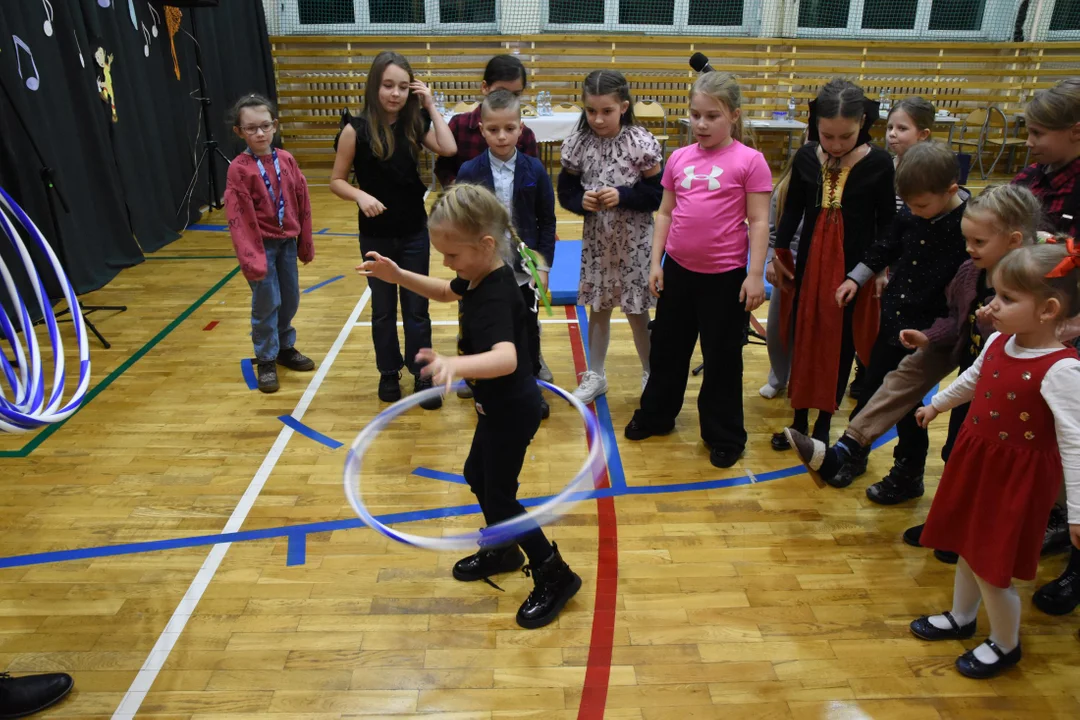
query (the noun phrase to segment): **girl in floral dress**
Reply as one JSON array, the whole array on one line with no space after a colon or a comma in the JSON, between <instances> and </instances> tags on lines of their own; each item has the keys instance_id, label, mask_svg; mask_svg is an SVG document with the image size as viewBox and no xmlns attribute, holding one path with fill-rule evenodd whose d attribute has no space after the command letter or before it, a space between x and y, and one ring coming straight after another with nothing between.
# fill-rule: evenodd
<instances>
[{"instance_id":1,"label":"girl in floral dress","mask_svg":"<svg viewBox=\"0 0 1080 720\"><path fill-rule=\"evenodd\" d=\"M573 394L586 404L608 391L605 369L612 310L620 306L629 322L643 371L642 388L648 378L650 345L647 314L653 302L648 285L653 227L652 213L659 207L663 192L660 181L662 150L650 131L634 122L629 85L623 74L613 70L590 72L583 84L584 115L576 131L564 141L561 154L563 168L558 181L558 195L561 206L585 217L584 222L578 304L590 306L588 338L589 344L588 368Z\"/></svg>"}]
</instances>

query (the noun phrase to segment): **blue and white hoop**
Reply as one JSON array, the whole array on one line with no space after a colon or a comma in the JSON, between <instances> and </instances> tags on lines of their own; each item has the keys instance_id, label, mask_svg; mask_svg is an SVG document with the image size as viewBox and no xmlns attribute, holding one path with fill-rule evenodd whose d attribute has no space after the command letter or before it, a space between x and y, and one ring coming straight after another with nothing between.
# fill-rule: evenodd
<instances>
[{"instance_id":1,"label":"blue and white hoop","mask_svg":"<svg viewBox=\"0 0 1080 720\"><path fill-rule=\"evenodd\" d=\"M361 520L371 528L393 540L418 547L442 551L475 549L478 544L497 545L512 542L537 526L544 526L565 514L572 503L585 499L605 470L605 459L599 424L594 414L569 392L546 382L537 380L538 385L564 399L580 413L585 423L586 435L590 450L580 470L564 489L525 514L477 531L437 538L406 533L390 528L375 517L364 503L361 489L363 457L376 437L397 417L428 399L440 396L446 391L442 386L410 395L381 412L361 431L351 445L347 455L344 471L345 496ZM461 387L464 383L460 381L450 389Z\"/></svg>"},{"instance_id":2,"label":"blue and white hoop","mask_svg":"<svg viewBox=\"0 0 1080 720\"><path fill-rule=\"evenodd\" d=\"M18 374L4 352L0 352L0 370L6 383L0 381L0 432L25 433L45 425L60 422L76 412L85 397L90 379L90 360L84 322L74 290L57 257L39 229L10 196L0 187L0 224L23 264L48 331L52 353L52 383L47 392L42 356L29 310L16 290L14 280L6 264L0 258L0 272L18 322L17 328L0 304L0 327L18 366ZM79 349L79 372L78 383L70 399L64 403L65 375L63 343L54 314L35 264L10 218L9 213L19 222L37 247L49 260L70 309ZM24 348L19 336L20 330L28 348Z\"/></svg>"}]
</instances>

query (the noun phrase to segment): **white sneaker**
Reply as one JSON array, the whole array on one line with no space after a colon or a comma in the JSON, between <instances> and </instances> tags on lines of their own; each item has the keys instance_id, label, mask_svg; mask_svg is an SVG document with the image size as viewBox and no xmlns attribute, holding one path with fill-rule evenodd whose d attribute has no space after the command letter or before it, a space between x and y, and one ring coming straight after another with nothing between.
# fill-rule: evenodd
<instances>
[{"instance_id":1,"label":"white sneaker","mask_svg":"<svg viewBox=\"0 0 1080 720\"><path fill-rule=\"evenodd\" d=\"M553 382L553 375L541 353L539 358L541 367L538 377L542 380L549 383Z\"/></svg>"},{"instance_id":2,"label":"white sneaker","mask_svg":"<svg viewBox=\"0 0 1080 720\"><path fill-rule=\"evenodd\" d=\"M642 372L642 392L644 392L648 382L650 375L650 371L647 370Z\"/></svg>"},{"instance_id":3,"label":"white sneaker","mask_svg":"<svg viewBox=\"0 0 1080 720\"><path fill-rule=\"evenodd\" d=\"M759 389L759 394L766 399L771 399L775 398L783 392L785 388L777 388L768 383L767 383Z\"/></svg>"},{"instance_id":4,"label":"white sneaker","mask_svg":"<svg viewBox=\"0 0 1080 720\"><path fill-rule=\"evenodd\" d=\"M583 374L579 387L573 391L573 395L584 404L592 403L598 396L607 392L608 388L606 377L589 370Z\"/></svg>"}]
</instances>

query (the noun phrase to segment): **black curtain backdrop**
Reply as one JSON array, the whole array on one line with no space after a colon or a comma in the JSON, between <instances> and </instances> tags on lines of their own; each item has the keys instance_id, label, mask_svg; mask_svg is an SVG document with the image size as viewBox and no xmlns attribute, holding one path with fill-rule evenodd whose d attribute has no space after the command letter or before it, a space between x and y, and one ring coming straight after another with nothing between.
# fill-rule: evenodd
<instances>
[{"instance_id":1,"label":"black curtain backdrop","mask_svg":"<svg viewBox=\"0 0 1080 720\"><path fill-rule=\"evenodd\" d=\"M132 266L179 237L178 231L199 216L197 209L209 203L205 162L190 200L178 215L205 138L192 24L195 20L205 86L212 105L206 110L216 140L229 158L242 149L224 118L229 106L243 93L260 92L276 100L272 61L262 4L259 0L228 0L216 8L182 8L181 28L171 38L165 11L159 3L136 0L3 0L0 4L0 81L16 105L0 93L0 183L41 229L63 263L78 294L104 287L123 267ZM40 163L14 109L24 118L71 210L68 214L57 204L60 233L51 224L47 192L40 179ZM100 47L111 60L112 85L118 121L113 123L111 107L99 95L97 81L105 75L94 56ZM13 269L21 265L5 239L0 239L0 257ZM223 194L227 166L218 158L216 170L218 192ZM52 298L60 295L50 272L38 263ZM30 305L31 292L20 272L16 274L21 296ZM172 41L175 45L180 77L175 76Z\"/></svg>"}]
</instances>

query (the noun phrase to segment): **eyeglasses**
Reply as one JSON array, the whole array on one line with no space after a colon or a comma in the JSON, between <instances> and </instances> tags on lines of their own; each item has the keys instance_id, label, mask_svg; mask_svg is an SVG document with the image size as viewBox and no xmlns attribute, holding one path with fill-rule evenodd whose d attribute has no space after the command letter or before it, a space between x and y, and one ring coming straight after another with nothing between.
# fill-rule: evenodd
<instances>
[{"instance_id":1,"label":"eyeglasses","mask_svg":"<svg viewBox=\"0 0 1080 720\"><path fill-rule=\"evenodd\" d=\"M273 132L277 125L276 121L265 123L258 125L250 125L241 127L241 129L247 136L254 136L260 131L266 134Z\"/></svg>"}]
</instances>

